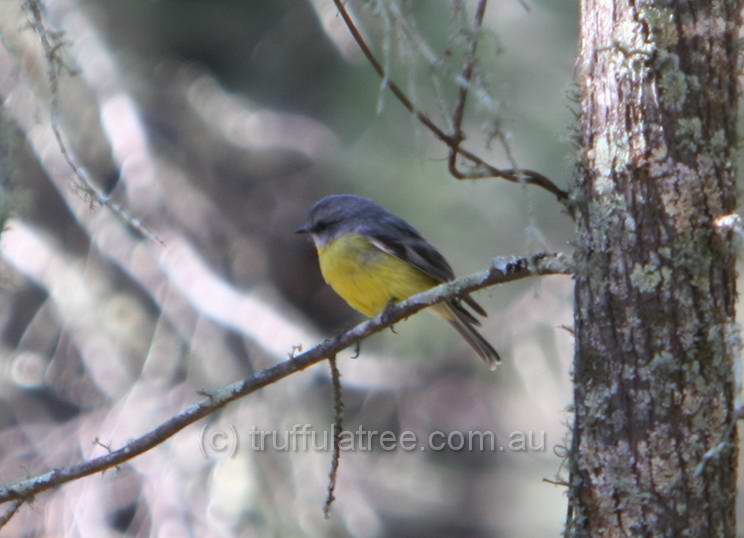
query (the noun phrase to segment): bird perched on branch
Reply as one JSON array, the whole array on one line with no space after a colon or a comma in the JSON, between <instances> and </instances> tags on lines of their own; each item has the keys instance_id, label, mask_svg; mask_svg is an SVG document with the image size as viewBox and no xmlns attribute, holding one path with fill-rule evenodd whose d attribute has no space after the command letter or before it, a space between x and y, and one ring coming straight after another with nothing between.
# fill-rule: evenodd
<instances>
[{"instance_id":1,"label":"bird perched on branch","mask_svg":"<svg viewBox=\"0 0 744 538\"><path fill-rule=\"evenodd\" d=\"M373 317L384 311L389 305L454 279L454 273L445 258L409 224L373 201L359 196L343 194L324 197L312 206L306 221L296 232L310 234L317 250L321 272L326 282L353 308L368 317ZM479 315L486 316L485 310L467 294L433 306L432 310L451 324L492 370L501 362L498 353L476 329L481 323L466 306Z\"/></svg>"}]
</instances>

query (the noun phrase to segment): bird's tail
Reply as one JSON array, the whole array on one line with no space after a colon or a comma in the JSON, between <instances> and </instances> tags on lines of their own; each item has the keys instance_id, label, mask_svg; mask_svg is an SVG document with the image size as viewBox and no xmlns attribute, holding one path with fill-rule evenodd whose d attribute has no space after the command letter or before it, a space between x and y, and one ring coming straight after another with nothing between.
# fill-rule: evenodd
<instances>
[{"instance_id":1,"label":"bird's tail","mask_svg":"<svg viewBox=\"0 0 744 538\"><path fill-rule=\"evenodd\" d=\"M436 308L437 313L447 320L472 348L478 355L482 359L486 362L491 370L495 370L501 363L501 359L498 353L492 345L476 330L475 326L480 325L479 321L459 303L455 302L448 302Z\"/></svg>"}]
</instances>

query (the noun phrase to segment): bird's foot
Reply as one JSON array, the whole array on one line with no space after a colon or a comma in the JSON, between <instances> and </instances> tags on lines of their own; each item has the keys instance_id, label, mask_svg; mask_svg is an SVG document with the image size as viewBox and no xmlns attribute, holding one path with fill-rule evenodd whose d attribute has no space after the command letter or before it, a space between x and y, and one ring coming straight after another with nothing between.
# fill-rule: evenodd
<instances>
[{"instance_id":1,"label":"bird's foot","mask_svg":"<svg viewBox=\"0 0 744 538\"><path fill-rule=\"evenodd\" d=\"M383 323L388 323L390 320L392 312L397 302L392 298L387 304L383 310L381 320L382 318ZM392 332L397 335L398 334L395 329L394 325L390 325L389 327Z\"/></svg>"}]
</instances>

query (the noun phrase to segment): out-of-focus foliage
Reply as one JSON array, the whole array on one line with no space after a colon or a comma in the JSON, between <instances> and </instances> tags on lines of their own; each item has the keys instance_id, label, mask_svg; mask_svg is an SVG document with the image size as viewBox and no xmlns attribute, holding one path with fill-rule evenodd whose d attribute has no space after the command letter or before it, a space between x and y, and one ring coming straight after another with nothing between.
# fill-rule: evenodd
<instances>
[{"instance_id":1,"label":"out-of-focus foliage","mask_svg":"<svg viewBox=\"0 0 744 538\"><path fill-rule=\"evenodd\" d=\"M292 233L313 201L333 191L369 195L409 221L445 253L459 275L482 268L492 256L569 249L572 224L551 195L495 179L459 183L447 173L446 152L387 92L355 46L330 1L268 0L46 0L47 19L69 42L62 55L79 73L61 79L61 123L70 148L103 189L166 242L145 241L104 208L93 207L76 190L50 130L47 64L19 0L1 2L0 91L3 103L0 203L4 216L8 184L21 200L2 237L3 275L0 353L0 481L10 482L101 453L147 431L207 391L283 360L296 344L306 348L359 320L322 282L312 246ZM482 330L506 359L503 367L492 374L442 322L424 314L364 343L358 360L341 359L348 430L415 432L422 444L431 432L492 432L503 446L512 432L532 432L545 443L541 450L353 450L343 454L332 519L321 517L331 453L317 450L258 450L251 443L251 431L288 431L306 423L316 433L329 430L333 411L327 370L319 366L254 394L119 469L41 495L8 523L8 535L319 536L556 536L566 512L562 488L541 481L559 473L570 399L571 326L571 280L561 276L489 289L477 297L491 313ZM572 170L570 92L576 33L574 2L531 1L529 13L517 0L489 4L479 51L480 62L466 115L467 146L498 166L511 167L502 146L487 139L496 126L506 133L517 165L541 171L566 189ZM444 126L451 111L463 54L462 21L472 21L474 2L389 2L348 2L378 55L417 104Z\"/></svg>"}]
</instances>

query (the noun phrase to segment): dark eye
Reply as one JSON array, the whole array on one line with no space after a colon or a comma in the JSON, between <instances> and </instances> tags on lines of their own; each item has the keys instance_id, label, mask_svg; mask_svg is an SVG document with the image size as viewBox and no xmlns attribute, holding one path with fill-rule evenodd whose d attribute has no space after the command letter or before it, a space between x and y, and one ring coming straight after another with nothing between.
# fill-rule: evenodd
<instances>
[{"instance_id":1,"label":"dark eye","mask_svg":"<svg viewBox=\"0 0 744 538\"><path fill-rule=\"evenodd\" d=\"M313 227L313 232L321 232L325 230L329 227L330 223L326 221L321 220L321 221L316 222Z\"/></svg>"}]
</instances>

